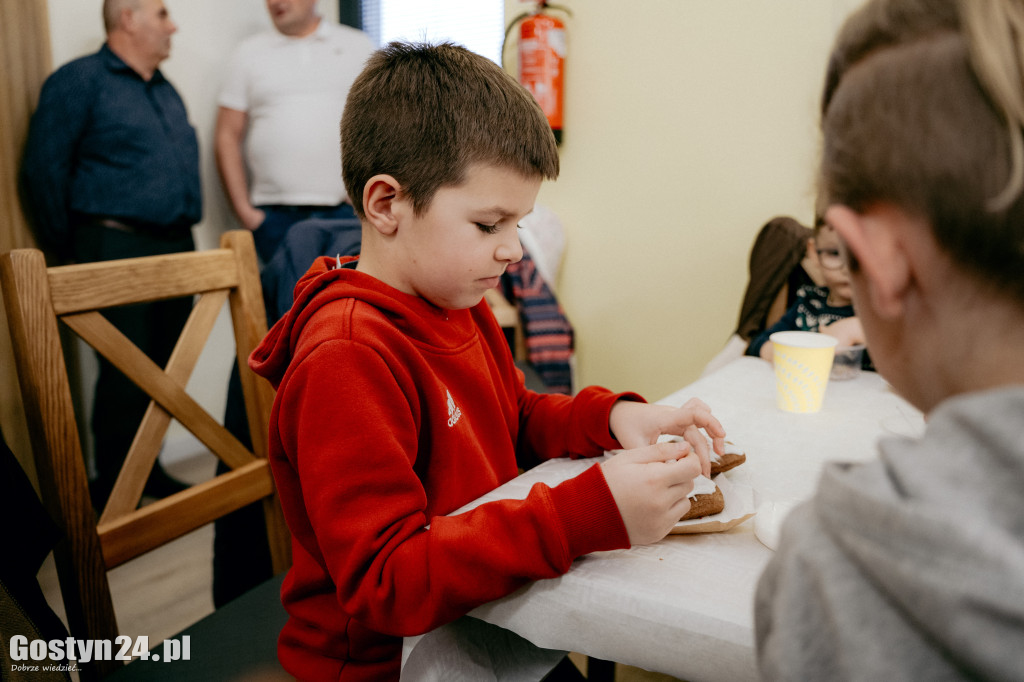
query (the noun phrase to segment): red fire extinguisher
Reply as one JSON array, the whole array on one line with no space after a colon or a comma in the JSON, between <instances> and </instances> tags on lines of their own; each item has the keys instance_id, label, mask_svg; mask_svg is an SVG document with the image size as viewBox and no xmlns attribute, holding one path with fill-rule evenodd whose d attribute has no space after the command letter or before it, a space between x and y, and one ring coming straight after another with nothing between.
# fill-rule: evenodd
<instances>
[{"instance_id":1,"label":"red fire extinguisher","mask_svg":"<svg viewBox=\"0 0 1024 682\"><path fill-rule=\"evenodd\" d=\"M518 16L511 22L506 31L506 41L513 28L519 23L518 67L519 73L519 82L531 92L545 114L554 134L556 143L561 143L563 124L564 82L564 64L566 53L566 37L564 23L544 10L559 10L571 16L571 12L567 8L550 4L544 0L538 0L535 10Z\"/></svg>"}]
</instances>

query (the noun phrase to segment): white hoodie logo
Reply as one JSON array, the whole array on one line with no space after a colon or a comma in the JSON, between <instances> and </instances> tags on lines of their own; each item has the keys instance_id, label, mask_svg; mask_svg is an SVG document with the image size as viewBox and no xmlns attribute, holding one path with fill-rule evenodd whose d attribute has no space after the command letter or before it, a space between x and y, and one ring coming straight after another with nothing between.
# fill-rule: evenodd
<instances>
[{"instance_id":1,"label":"white hoodie logo","mask_svg":"<svg viewBox=\"0 0 1024 682\"><path fill-rule=\"evenodd\" d=\"M446 388L447 400L447 406L449 418L448 419L448 426L453 427L458 422L462 415L461 409L456 405L449 391Z\"/></svg>"}]
</instances>

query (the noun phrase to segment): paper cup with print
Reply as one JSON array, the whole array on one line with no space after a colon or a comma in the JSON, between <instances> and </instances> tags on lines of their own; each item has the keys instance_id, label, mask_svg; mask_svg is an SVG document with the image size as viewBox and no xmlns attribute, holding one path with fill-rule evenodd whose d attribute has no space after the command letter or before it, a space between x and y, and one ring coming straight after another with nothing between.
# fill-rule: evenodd
<instances>
[{"instance_id":1,"label":"paper cup with print","mask_svg":"<svg viewBox=\"0 0 1024 682\"><path fill-rule=\"evenodd\" d=\"M837 342L835 337L819 333L798 331L785 331L772 334L769 341L773 343L778 407L784 411L796 413L812 413L820 410L829 378Z\"/></svg>"}]
</instances>

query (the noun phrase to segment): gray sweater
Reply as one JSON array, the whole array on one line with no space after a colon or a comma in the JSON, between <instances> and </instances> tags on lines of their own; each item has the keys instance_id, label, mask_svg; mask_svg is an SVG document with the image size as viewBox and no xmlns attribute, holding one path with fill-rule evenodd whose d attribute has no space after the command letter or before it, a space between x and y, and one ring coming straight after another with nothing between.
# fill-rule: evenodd
<instances>
[{"instance_id":1,"label":"gray sweater","mask_svg":"<svg viewBox=\"0 0 1024 682\"><path fill-rule=\"evenodd\" d=\"M824 470L814 498L794 511L783 525L780 546L759 582L755 605L757 649L760 671L765 680L1024 680L1024 387L1019 386L954 397L933 411L922 439L883 438L878 460L859 464L832 463Z\"/></svg>"}]
</instances>

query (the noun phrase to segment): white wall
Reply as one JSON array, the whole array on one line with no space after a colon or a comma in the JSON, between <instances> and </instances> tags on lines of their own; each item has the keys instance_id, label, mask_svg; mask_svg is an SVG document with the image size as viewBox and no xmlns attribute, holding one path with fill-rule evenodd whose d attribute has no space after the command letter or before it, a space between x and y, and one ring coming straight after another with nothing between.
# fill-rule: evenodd
<instances>
[{"instance_id":1,"label":"white wall","mask_svg":"<svg viewBox=\"0 0 1024 682\"><path fill-rule=\"evenodd\" d=\"M271 27L264 0L165 0L165 4L179 29L172 39L172 55L160 67L182 96L199 139L204 210L203 219L194 231L198 249L216 248L221 232L237 227L221 189L213 155L213 134L222 69L233 47L245 36ZM102 1L48 0L54 69L75 57L96 51L105 39L101 15ZM216 417L223 415L228 381L234 350L232 333L225 309L212 333L212 339L199 361L188 387L190 394ZM91 387L95 379L95 365L91 351L80 353L85 365L83 381L87 394L84 398L88 410L91 403ZM178 451L185 431L175 422L168 436L168 451ZM320 0L319 12L332 19L337 17L337 0Z\"/></svg>"},{"instance_id":2,"label":"white wall","mask_svg":"<svg viewBox=\"0 0 1024 682\"><path fill-rule=\"evenodd\" d=\"M264 0L165 0L165 4L179 29L172 39L172 55L160 67L165 76L172 82L184 100L200 142L204 216L196 232L197 248L215 247L221 231L236 227L222 192L213 159L212 138L216 114L216 99L226 61L234 46L245 36L271 27ZM104 40L100 0L48 0L54 67L99 48ZM320 0L319 11L326 17L337 18L337 0Z\"/></svg>"}]
</instances>

